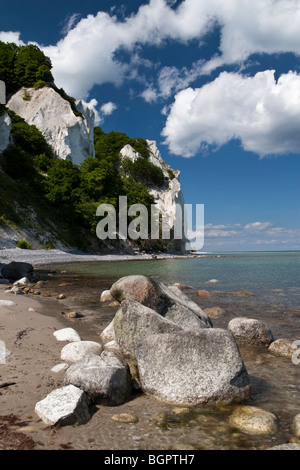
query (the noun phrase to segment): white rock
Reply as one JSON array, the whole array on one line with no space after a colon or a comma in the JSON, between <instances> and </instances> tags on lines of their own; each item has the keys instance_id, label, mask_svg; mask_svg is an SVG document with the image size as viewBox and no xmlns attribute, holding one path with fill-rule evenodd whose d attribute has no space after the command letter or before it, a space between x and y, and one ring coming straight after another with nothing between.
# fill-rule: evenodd
<instances>
[{"instance_id":1,"label":"white rock","mask_svg":"<svg viewBox=\"0 0 300 470\"><path fill-rule=\"evenodd\" d=\"M14 287L10 289L5 291L5 293L8 293L16 295L22 295L24 294L22 290L19 287L15 286Z\"/></svg>"},{"instance_id":2,"label":"white rock","mask_svg":"<svg viewBox=\"0 0 300 470\"><path fill-rule=\"evenodd\" d=\"M57 373L63 370L66 370L69 366L69 365L65 363L61 363L59 364L58 364L51 368L51 371L55 373Z\"/></svg>"},{"instance_id":3,"label":"white rock","mask_svg":"<svg viewBox=\"0 0 300 470\"><path fill-rule=\"evenodd\" d=\"M1 340L0 342L0 364L6 363L5 362L6 358L10 356L13 353L7 349L3 346L1 344Z\"/></svg>"},{"instance_id":4,"label":"white rock","mask_svg":"<svg viewBox=\"0 0 300 470\"><path fill-rule=\"evenodd\" d=\"M2 153L8 146L10 141L11 125L12 125L11 120L8 114L6 113L1 116L0 117L0 153Z\"/></svg>"},{"instance_id":5,"label":"white rock","mask_svg":"<svg viewBox=\"0 0 300 470\"><path fill-rule=\"evenodd\" d=\"M100 298L100 302L105 302L114 300L111 294L110 295L110 290L104 290L101 294Z\"/></svg>"},{"instance_id":6,"label":"white rock","mask_svg":"<svg viewBox=\"0 0 300 470\"><path fill-rule=\"evenodd\" d=\"M76 423L83 424L88 420L90 416L87 403L86 394L78 388L72 385L68 385L59 389L57 389L52 392L45 398L36 404L35 411L40 418L48 425L57 425L62 426Z\"/></svg>"},{"instance_id":7,"label":"white rock","mask_svg":"<svg viewBox=\"0 0 300 470\"><path fill-rule=\"evenodd\" d=\"M30 284L30 282L27 277L24 277L19 280L13 283L15 284L12 285L19 287L28 286L26 285Z\"/></svg>"},{"instance_id":8,"label":"white rock","mask_svg":"<svg viewBox=\"0 0 300 470\"><path fill-rule=\"evenodd\" d=\"M12 301L0 300L0 307L8 307L15 306L16 304L16 303Z\"/></svg>"},{"instance_id":9,"label":"white rock","mask_svg":"<svg viewBox=\"0 0 300 470\"><path fill-rule=\"evenodd\" d=\"M104 350L113 352L113 353L117 354L121 354L119 346L116 340L114 340L107 342L104 346Z\"/></svg>"},{"instance_id":10,"label":"white rock","mask_svg":"<svg viewBox=\"0 0 300 470\"><path fill-rule=\"evenodd\" d=\"M100 336L102 342L105 344L107 343L115 340L115 339L114 320L112 320L108 326L103 330Z\"/></svg>"},{"instance_id":11,"label":"white rock","mask_svg":"<svg viewBox=\"0 0 300 470\"><path fill-rule=\"evenodd\" d=\"M58 330L53 333L53 334L59 342L60 341L74 342L81 341L81 338L79 334L72 328L64 328L59 330Z\"/></svg>"},{"instance_id":12,"label":"white rock","mask_svg":"<svg viewBox=\"0 0 300 470\"><path fill-rule=\"evenodd\" d=\"M93 134L94 128L94 112L80 102L76 102L77 110L82 113L83 117L76 116L72 110L70 103L62 98L56 91L48 87L46 87L36 90L32 88L26 89L31 98L28 100L23 100L24 88L20 89L8 102L7 107L12 110L25 119L28 124L34 125L40 130L58 158L71 160L74 164L78 165L83 162L85 158L94 156Z\"/></svg>"},{"instance_id":13,"label":"white rock","mask_svg":"<svg viewBox=\"0 0 300 470\"><path fill-rule=\"evenodd\" d=\"M73 342L68 344L64 346L61 352L61 360L68 362L76 362L82 359L89 354L93 354L100 355L102 351L102 347L99 343L92 341L79 341Z\"/></svg>"}]
</instances>

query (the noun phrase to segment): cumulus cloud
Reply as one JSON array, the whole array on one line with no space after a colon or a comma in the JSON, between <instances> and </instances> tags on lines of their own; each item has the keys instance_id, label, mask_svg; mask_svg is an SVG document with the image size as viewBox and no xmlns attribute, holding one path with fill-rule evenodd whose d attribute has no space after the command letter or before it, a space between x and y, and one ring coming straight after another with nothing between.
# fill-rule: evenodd
<instances>
[{"instance_id":1,"label":"cumulus cloud","mask_svg":"<svg viewBox=\"0 0 300 470\"><path fill-rule=\"evenodd\" d=\"M106 116L110 115L114 112L113 111L117 109L117 105L114 103L110 101L110 102L105 103L101 106L100 110L103 115Z\"/></svg>"},{"instance_id":2,"label":"cumulus cloud","mask_svg":"<svg viewBox=\"0 0 300 470\"><path fill-rule=\"evenodd\" d=\"M10 31L8 32L0 31L0 41L7 43L14 43L18 45L25 45L25 44L20 38L20 32L14 32Z\"/></svg>"},{"instance_id":3,"label":"cumulus cloud","mask_svg":"<svg viewBox=\"0 0 300 470\"><path fill-rule=\"evenodd\" d=\"M188 88L178 93L172 106L162 133L165 138L165 142L173 154L189 157L207 149L207 146L219 147L233 139L240 139L244 150L255 152L262 157L271 154L299 153L300 143L299 123L300 119L300 75L294 72L281 75L276 82L272 69L258 73L253 77L246 77L236 73L223 72L213 81L197 89Z\"/></svg>"},{"instance_id":4,"label":"cumulus cloud","mask_svg":"<svg viewBox=\"0 0 300 470\"><path fill-rule=\"evenodd\" d=\"M273 249L300 249L300 229L291 229L280 226L276 226L271 222L267 221L265 222L252 222L245 224L206 224L204 231L204 249L215 251L237 249L243 250L254 249L268 249L269 246ZM190 235L197 233L197 229L193 232L190 232Z\"/></svg>"},{"instance_id":5,"label":"cumulus cloud","mask_svg":"<svg viewBox=\"0 0 300 470\"><path fill-rule=\"evenodd\" d=\"M201 66L201 73L208 73L215 68L224 64L241 62L254 53L263 53L292 52L300 55L300 5L298 0L262 0L254 2L250 0L204 0L200 1L185 0L178 4L164 0L150 0L147 4L141 5L136 13L126 17L124 9L123 16L115 14L113 9L108 13L99 11L96 15L90 15L79 20L79 16L75 13L68 18L65 27L65 35L57 44L42 48L51 59L53 64L53 74L59 87L63 87L68 93L81 99L86 98L93 86L109 82L119 84L132 75L132 64L127 60L121 60L118 54L119 50L125 50L133 56L137 47L148 45L162 47L167 39L186 43L197 38L200 45L206 33L218 27L220 31L219 54ZM172 89L177 89L177 83L187 78L184 71L168 70L164 69L159 79L159 92L168 95ZM20 33L2 33L2 40L20 43ZM169 87L164 79L166 73L172 78ZM200 71L198 63L197 73Z\"/></svg>"}]
</instances>

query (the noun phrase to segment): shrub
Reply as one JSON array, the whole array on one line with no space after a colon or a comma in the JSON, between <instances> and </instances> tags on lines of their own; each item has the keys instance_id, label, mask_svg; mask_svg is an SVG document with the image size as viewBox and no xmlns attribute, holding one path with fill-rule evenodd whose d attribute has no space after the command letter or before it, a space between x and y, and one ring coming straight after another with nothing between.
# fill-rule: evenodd
<instances>
[{"instance_id":1,"label":"shrub","mask_svg":"<svg viewBox=\"0 0 300 470\"><path fill-rule=\"evenodd\" d=\"M31 245L32 244L30 244L25 240L18 240L17 243L17 247L21 249L30 249Z\"/></svg>"}]
</instances>

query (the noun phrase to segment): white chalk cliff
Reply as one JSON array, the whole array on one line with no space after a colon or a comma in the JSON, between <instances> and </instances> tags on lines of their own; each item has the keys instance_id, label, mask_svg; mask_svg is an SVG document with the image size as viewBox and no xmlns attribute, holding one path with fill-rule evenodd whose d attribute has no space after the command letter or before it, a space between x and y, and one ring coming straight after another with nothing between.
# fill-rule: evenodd
<instances>
[{"instance_id":1,"label":"white chalk cliff","mask_svg":"<svg viewBox=\"0 0 300 470\"><path fill-rule=\"evenodd\" d=\"M6 149L10 142L11 124L11 120L7 113L6 113L1 116L0 117L0 153L1 153Z\"/></svg>"},{"instance_id":2,"label":"white chalk cliff","mask_svg":"<svg viewBox=\"0 0 300 470\"><path fill-rule=\"evenodd\" d=\"M147 140L149 155L148 161L161 169L165 177L166 182L163 187L152 186L148 187L150 193L153 197L158 210L166 222L166 229L174 230L175 221L178 216L178 207L181 214L182 214L182 218L177 219L177 223L180 222L182 229L182 240L178 240L177 245L180 245L180 250L185 250L185 244L186 240L184 234L184 199L179 178L180 176L180 171L172 169L162 158L156 142L152 140ZM134 163L139 158L143 158L139 153L135 151L131 145L127 144L121 151L121 159L128 158ZM171 180L170 175L174 176Z\"/></svg>"},{"instance_id":3,"label":"white chalk cliff","mask_svg":"<svg viewBox=\"0 0 300 470\"><path fill-rule=\"evenodd\" d=\"M80 101L76 101L76 105L77 111L83 115L76 117L69 102L64 99L53 89L49 87L45 87L37 90L31 88L21 89L15 94L11 98L7 104L7 107L23 118L28 124L36 126L42 133L56 156L61 159L68 160L77 165L81 164L87 157L94 157L94 145L93 141L94 125L94 112L86 106Z\"/></svg>"}]
</instances>

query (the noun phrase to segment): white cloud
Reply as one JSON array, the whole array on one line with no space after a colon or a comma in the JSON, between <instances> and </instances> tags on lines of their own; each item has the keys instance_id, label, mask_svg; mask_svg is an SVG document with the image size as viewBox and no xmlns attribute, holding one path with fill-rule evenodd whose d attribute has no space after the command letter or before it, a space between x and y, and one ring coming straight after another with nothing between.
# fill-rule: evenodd
<instances>
[{"instance_id":1,"label":"white cloud","mask_svg":"<svg viewBox=\"0 0 300 470\"><path fill-rule=\"evenodd\" d=\"M117 109L117 105L114 103L110 101L110 102L105 103L101 106L100 110L103 115L106 116L110 115L114 112L113 111Z\"/></svg>"},{"instance_id":2,"label":"white cloud","mask_svg":"<svg viewBox=\"0 0 300 470\"><path fill-rule=\"evenodd\" d=\"M249 223L245 225L245 229L247 230L258 231L266 230L265 229L270 227L272 224L269 222L255 222L253 223Z\"/></svg>"},{"instance_id":3,"label":"white cloud","mask_svg":"<svg viewBox=\"0 0 300 470\"><path fill-rule=\"evenodd\" d=\"M18 45L25 45L25 44L20 38L20 32L14 32L10 31L8 32L0 31L0 41L10 43L14 43Z\"/></svg>"},{"instance_id":4,"label":"white cloud","mask_svg":"<svg viewBox=\"0 0 300 470\"><path fill-rule=\"evenodd\" d=\"M95 16L91 14L80 20L76 13L69 17L66 27L66 35L57 44L42 48L51 59L53 64L53 72L57 85L64 88L71 95L81 99L86 98L94 85L108 82L116 84L122 83L127 76L134 76L129 60L122 60L117 56L120 49L126 50L130 55L134 55L137 47L148 45L163 46L166 38L187 43L191 40L197 39L200 45L206 33L213 30L217 25L220 29L220 54L201 66L202 73L206 73L218 66L228 63L239 63L255 52L261 53L292 52L300 54L300 7L299 0L242 0L200 0L183 0L176 9L176 3L162 0L150 0L148 4L142 5L136 14L125 17L125 9L121 15L115 15L112 8L110 13L98 12ZM169 70L173 76L169 88L163 76L159 79L160 92L167 94L177 89L178 83L187 79L184 71ZM2 40L20 43L20 33L1 33ZM197 64L197 73L201 70ZM147 67L147 61L142 65Z\"/></svg>"},{"instance_id":5,"label":"white cloud","mask_svg":"<svg viewBox=\"0 0 300 470\"><path fill-rule=\"evenodd\" d=\"M260 249L268 249L268 245L274 249L300 249L300 229L293 229L275 225L271 222L252 222L245 224L206 224L204 231L204 250L210 250L215 251L220 250L234 250L238 249L243 250L254 250L260 247ZM191 237L199 232L196 230L188 232Z\"/></svg>"},{"instance_id":6,"label":"white cloud","mask_svg":"<svg viewBox=\"0 0 300 470\"><path fill-rule=\"evenodd\" d=\"M253 77L245 77L239 74L223 72L213 81L197 89L188 88L180 92L176 96L162 133L171 152L175 154L190 157L204 150L209 146L221 146L233 139L239 139L244 149L258 154L262 157L269 154L299 153L300 143L299 123L300 119L300 75L294 72L281 75L276 83L273 70L258 73Z\"/></svg>"}]
</instances>

